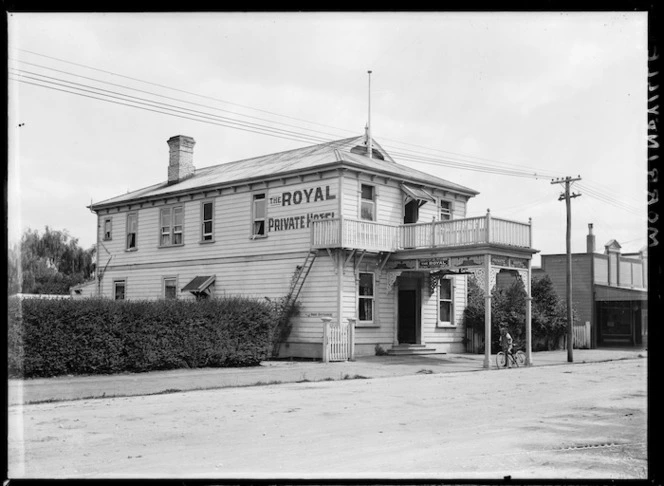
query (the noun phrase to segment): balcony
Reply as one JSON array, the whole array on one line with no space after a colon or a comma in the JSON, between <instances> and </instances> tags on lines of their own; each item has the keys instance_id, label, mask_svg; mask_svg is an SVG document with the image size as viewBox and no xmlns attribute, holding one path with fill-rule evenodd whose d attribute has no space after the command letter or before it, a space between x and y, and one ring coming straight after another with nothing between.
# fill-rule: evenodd
<instances>
[{"instance_id":1,"label":"balcony","mask_svg":"<svg viewBox=\"0 0 664 486\"><path fill-rule=\"evenodd\" d=\"M312 222L311 245L313 249L335 248L362 249L372 252L391 252L412 249L463 247L473 245L490 244L508 246L519 248L532 248L531 224L493 217L488 212L486 216L453 220L401 225L391 225L367 221L343 218L317 220Z\"/></svg>"}]
</instances>

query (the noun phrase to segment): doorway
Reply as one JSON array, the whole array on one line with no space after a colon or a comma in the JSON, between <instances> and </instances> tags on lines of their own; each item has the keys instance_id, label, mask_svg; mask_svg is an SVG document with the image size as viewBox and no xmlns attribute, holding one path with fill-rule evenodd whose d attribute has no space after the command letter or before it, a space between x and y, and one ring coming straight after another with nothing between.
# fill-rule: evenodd
<instances>
[{"instance_id":1,"label":"doorway","mask_svg":"<svg viewBox=\"0 0 664 486\"><path fill-rule=\"evenodd\" d=\"M417 335L418 319L419 315L417 303L417 297L418 293L416 289L399 289L398 294L398 334L397 336L399 344L417 344Z\"/></svg>"},{"instance_id":2,"label":"doorway","mask_svg":"<svg viewBox=\"0 0 664 486\"><path fill-rule=\"evenodd\" d=\"M405 204L404 209L404 224L413 224L418 222L419 216L419 205L417 200L411 200Z\"/></svg>"}]
</instances>

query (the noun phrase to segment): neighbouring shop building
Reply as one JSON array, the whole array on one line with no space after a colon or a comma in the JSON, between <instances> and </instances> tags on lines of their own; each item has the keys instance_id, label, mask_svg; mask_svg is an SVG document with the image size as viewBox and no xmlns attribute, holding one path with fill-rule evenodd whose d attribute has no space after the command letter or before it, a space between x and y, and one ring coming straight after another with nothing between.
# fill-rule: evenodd
<instances>
[{"instance_id":1,"label":"neighbouring shop building","mask_svg":"<svg viewBox=\"0 0 664 486\"><path fill-rule=\"evenodd\" d=\"M647 299L648 289L648 269L647 248L643 248L640 252L622 254L620 244L615 240L608 241L604 247L604 253L597 253L593 225L589 224L586 253L572 254L572 299L577 318L575 325L589 329L589 347L616 346L624 345L628 346L647 345L648 325ZM566 294L566 254L549 254L541 256L541 268L533 268L533 276L538 277L546 274L551 278L554 288L560 297L564 299Z\"/></svg>"},{"instance_id":2,"label":"neighbouring shop building","mask_svg":"<svg viewBox=\"0 0 664 486\"><path fill-rule=\"evenodd\" d=\"M366 135L199 169L194 169L194 139L181 135L170 138L167 181L90 205L98 217L97 281L95 294L117 299L203 298L230 295L277 298L296 293L302 308L287 342L281 346L281 356L322 357L323 318L340 325L355 319L354 355L372 355L378 346L390 352L464 352L466 335L463 322L468 274L474 275L483 289L492 288L501 269L513 270L530 283L532 245L531 224L498 218L488 212L482 217L466 218L467 204L477 191L396 163L382 147Z\"/></svg>"}]
</instances>

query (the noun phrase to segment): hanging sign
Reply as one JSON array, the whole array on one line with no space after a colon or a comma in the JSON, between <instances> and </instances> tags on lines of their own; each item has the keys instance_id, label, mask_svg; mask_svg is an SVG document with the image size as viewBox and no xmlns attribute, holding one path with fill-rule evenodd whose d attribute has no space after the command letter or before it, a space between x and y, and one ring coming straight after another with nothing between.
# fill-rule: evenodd
<instances>
[{"instance_id":1,"label":"hanging sign","mask_svg":"<svg viewBox=\"0 0 664 486\"><path fill-rule=\"evenodd\" d=\"M448 268L450 265L450 258L431 258L427 259L418 259L419 267L420 268L428 269L433 268Z\"/></svg>"}]
</instances>

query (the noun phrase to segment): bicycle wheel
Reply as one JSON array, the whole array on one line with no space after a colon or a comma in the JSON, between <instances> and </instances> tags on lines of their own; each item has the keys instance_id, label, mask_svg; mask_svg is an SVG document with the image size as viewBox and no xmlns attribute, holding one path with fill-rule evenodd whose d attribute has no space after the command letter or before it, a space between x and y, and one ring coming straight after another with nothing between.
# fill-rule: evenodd
<instances>
[{"instance_id":1,"label":"bicycle wheel","mask_svg":"<svg viewBox=\"0 0 664 486\"><path fill-rule=\"evenodd\" d=\"M517 366L524 366L526 363L526 356L524 352L522 351L518 351L515 355L515 360L517 364Z\"/></svg>"},{"instance_id":2,"label":"bicycle wheel","mask_svg":"<svg viewBox=\"0 0 664 486\"><path fill-rule=\"evenodd\" d=\"M505 367L506 361L505 362L506 358L505 352L501 351L497 353L496 358L496 366L500 368Z\"/></svg>"}]
</instances>

